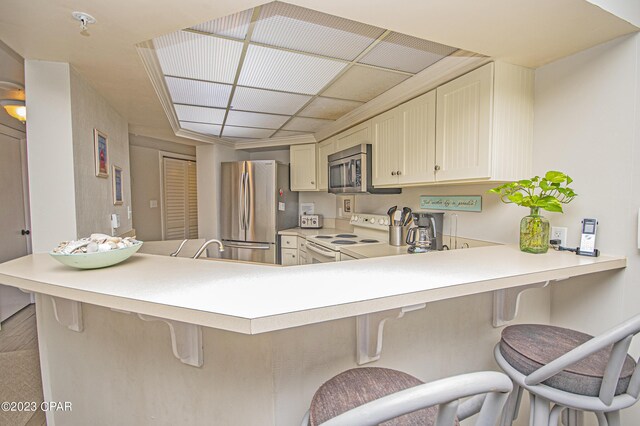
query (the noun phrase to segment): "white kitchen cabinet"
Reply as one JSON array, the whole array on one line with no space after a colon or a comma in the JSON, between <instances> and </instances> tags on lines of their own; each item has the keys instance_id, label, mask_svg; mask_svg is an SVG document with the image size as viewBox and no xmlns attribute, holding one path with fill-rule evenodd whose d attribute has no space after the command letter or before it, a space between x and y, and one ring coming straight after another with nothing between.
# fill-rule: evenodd
<instances>
[{"instance_id":1,"label":"white kitchen cabinet","mask_svg":"<svg viewBox=\"0 0 640 426\"><path fill-rule=\"evenodd\" d=\"M281 253L282 265L285 266L302 265L307 264L306 239L298 236L284 235L281 238Z\"/></svg>"},{"instance_id":2,"label":"white kitchen cabinet","mask_svg":"<svg viewBox=\"0 0 640 426\"><path fill-rule=\"evenodd\" d=\"M372 182L374 186L404 186L434 182L435 150L435 91L432 91L397 107L372 119L371 128L373 147L373 159Z\"/></svg>"},{"instance_id":3,"label":"white kitchen cabinet","mask_svg":"<svg viewBox=\"0 0 640 426\"><path fill-rule=\"evenodd\" d=\"M297 249L290 249L282 248L281 250L282 266L291 266L298 265L299 260L298 253Z\"/></svg>"},{"instance_id":4,"label":"white kitchen cabinet","mask_svg":"<svg viewBox=\"0 0 640 426\"><path fill-rule=\"evenodd\" d=\"M290 169L291 191L317 191L316 164L316 143L310 144L294 145L290 146Z\"/></svg>"},{"instance_id":5,"label":"white kitchen cabinet","mask_svg":"<svg viewBox=\"0 0 640 426\"><path fill-rule=\"evenodd\" d=\"M341 133L336 136L336 151L340 151L360 144L367 144L371 143L370 128L371 121L370 120L351 128Z\"/></svg>"},{"instance_id":6,"label":"white kitchen cabinet","mask_svg":"<svg viewBox=\"0 0 640 426\"><path fill-rule=\"evenodd\" d=\"M435 159L436 181L516 180L531 174L532 139L533 135L533 71L523 67L497 62L485 65L437 88L436 136Z\"/></svg>"},{"instance_id":7,"label":"white kitchen cabinet","mask_svg":"<svg viewBox=\"0 0 640 426\"><path fill-rule=\"evenodd\" d=\"M320 191L328 191L328 156L336 151L336 136L333 137L319 143L317 147L317 165L316 169L317 175L317 189Z\"/></svg>"}]
</instances>

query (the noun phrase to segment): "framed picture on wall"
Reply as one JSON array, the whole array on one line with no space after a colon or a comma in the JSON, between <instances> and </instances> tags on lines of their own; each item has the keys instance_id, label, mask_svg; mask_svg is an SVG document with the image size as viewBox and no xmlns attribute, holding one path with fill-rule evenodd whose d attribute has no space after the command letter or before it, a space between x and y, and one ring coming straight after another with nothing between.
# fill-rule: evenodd
<instances>
[{"instance_id":1,"label":"framed picture on wall","mask_svg":"<svg viewBox=\"0 0 640 426\"><path fill-rule=\"evenodd\" d=\"M107 137L108 136L96 129L94 129L94 139L95 161L95 166L96 176L99 177L107 178L109 174L108 151Z\"/></svg>"},{"instance_id":2,"label":"framed picture on wall","mask_svg":"<svg viewBox=\"0 0 640 426\"><path fill-rule=\"evenodd\" d=\"M113 168L112 178L113 194L113 205L123 205L123 176L122 169L114 165Z\"/></svg>"}]
</instances>

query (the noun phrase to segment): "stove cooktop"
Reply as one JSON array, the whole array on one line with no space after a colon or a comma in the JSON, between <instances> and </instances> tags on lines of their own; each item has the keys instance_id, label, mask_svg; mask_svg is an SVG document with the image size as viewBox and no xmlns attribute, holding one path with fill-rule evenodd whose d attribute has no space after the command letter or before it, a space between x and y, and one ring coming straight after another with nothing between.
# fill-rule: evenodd
<instances>
[{"instance_id":1,"label":"stove cooktop","mask_svg":"<svg viewBox=\"0 0 640 426\"><path fill-rule=\"evenodd\" d=\"M349 233L340 233L342 234L319 235L307 237L310 240L314 241L318 244L335 251L339 251L341 246L367 245L370 244L379 244L385 242L381 239L373 238L369 235L360 235Z\"/></svg>"}]
</instances>

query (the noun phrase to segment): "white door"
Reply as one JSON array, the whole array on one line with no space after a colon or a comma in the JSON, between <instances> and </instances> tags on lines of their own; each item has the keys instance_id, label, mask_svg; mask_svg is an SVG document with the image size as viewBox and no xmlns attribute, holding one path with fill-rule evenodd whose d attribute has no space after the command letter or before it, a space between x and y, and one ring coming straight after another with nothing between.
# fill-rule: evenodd
<instances>
[{"instance_id":1,"label":"white door","mask_svg":"<svg viewBox=\"0 0 640 426\"><path fill-rule=\"evenodd\" d=\"M180 239L198 239L197 192L197 174L195 161L173 158L163 157L163 239L167 240Z\"/></svg>"},{"instance_id":2,"label":"white door","mask_svg":"<svg viewBox=\"0 0 640 426\"><path fill-rule=\"evenodd\" d=\"M493 78L493 62L468 73L448 83L437 88L436 164L436 181L475 179L486 178L490 177L491 114L492 108Z\"/></svg>"},{"instance_id":3,"label":"white door","mask_svg":"<svg viewBox=\"0 0 640 426\"><path fill-rule=\"evenodd\" d=\"M0 263L8 261L28 254L29 248L29 235L25 235L22 231L27 231L26 222L25 193L23 167L25 156L24 151L21 147L21 140L2 134L0 128L0 186L1 190L0 221ZM3 321L30 303L30 296L15 288L0 285L0 321Z\"/></svg>"}]
</instances>

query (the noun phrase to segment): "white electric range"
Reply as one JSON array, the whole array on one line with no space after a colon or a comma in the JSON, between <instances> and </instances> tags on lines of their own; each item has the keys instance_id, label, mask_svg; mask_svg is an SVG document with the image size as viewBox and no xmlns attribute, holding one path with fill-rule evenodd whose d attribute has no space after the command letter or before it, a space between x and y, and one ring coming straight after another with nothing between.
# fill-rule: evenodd
<instances>
[{"instance_id":1,"label":"white electric range","mask_svg":"<svg viewBox=\"0 0 640 426\"><path fill-rule=\"evenodd\" d=\"M354 232L345 232L334 234L309 236L306 243L307 253L309 263L320 263L335 262L354 259L341 253L341 248L377 244L388 244L388 238L389 220L388 216L362 213L351 215L350 223L354 228Z\"/></svg>"}]
</instances>

